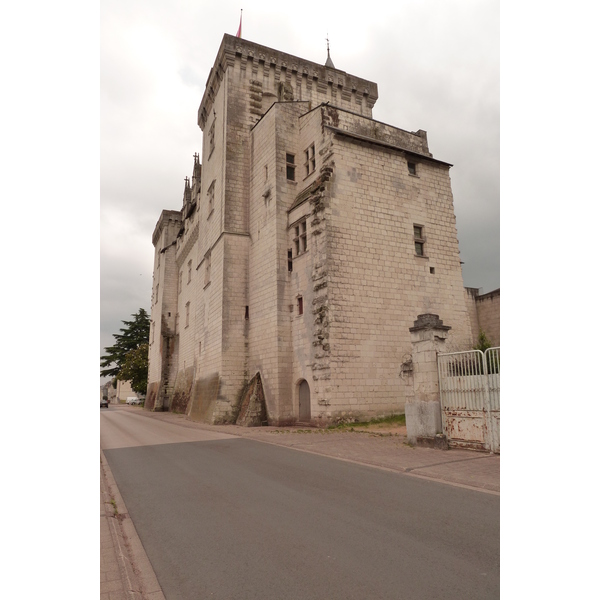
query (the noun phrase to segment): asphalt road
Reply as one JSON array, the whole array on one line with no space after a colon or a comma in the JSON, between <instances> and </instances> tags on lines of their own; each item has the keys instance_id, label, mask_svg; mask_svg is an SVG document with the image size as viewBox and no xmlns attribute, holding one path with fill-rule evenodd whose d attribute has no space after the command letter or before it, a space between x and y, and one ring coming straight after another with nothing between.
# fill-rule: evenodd
<instances>
[{"instance_id":1,"label":"asphalt road","mask_svg":"<svg viewBox=\"0 0 600 600\"><path fill-rule=\"evenodd\" d=\"M499 497L233 436L179 426L145 417L140 409L112 407L101 416L101 444L120 491L167 600L236 599L286 600L467 599L499 599Z\"/></svg>"}]
</instances>

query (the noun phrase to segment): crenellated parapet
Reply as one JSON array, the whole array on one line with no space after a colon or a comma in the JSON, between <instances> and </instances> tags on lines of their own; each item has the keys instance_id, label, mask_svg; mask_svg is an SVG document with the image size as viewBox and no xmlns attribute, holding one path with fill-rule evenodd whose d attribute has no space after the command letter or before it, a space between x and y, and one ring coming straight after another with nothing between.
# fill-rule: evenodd
<instances>
[{"instance_id":1,"label":"crenellated parapet","mask_svg":"<svg viewBox=\"0 0 600 600\"><path fill-rule=\"evenodd\" d=\"M248 84L248 101L254 113L262 116L270 107L274 101L311 101L316 104L328 101L337 106L371 117L373 107L378 98L377 84L328 66L319 64L245 40L226 34L223 38L216 60L207 80L206 87L198 112L198 124L203 131L213 107L213 103L228 69L232 68L239 69L241 76ZM272 97L271 102L263 102L264 94Z\"/></svg>"}]
</instances>

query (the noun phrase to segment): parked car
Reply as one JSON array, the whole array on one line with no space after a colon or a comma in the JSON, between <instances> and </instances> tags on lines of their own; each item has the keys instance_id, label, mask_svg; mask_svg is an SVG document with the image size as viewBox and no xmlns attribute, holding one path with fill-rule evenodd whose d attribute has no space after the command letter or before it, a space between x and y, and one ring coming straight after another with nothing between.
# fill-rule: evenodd
<instances>
[{"instance_id":1,"label":"parked car","mask_svg":"<svg viewBox=\"0 0 600 600\"><path fill-rule=\"evenodd\" d=\"M102 407L108 408L109 406L108 400L104 398L103 397L100 401L100 408L104 408Z\"/></svg>"},{"instance_id":2,"label":"parked car","mask_svg":"<svg viewBox=\"0 0 600 600\"><path fill-rule=\"evenodd\" d=\"M139 398L135 397L128 397L126 400L126 404L131 405L141 405L143 402L143 400Z\"/></svg>"}]
</instances>

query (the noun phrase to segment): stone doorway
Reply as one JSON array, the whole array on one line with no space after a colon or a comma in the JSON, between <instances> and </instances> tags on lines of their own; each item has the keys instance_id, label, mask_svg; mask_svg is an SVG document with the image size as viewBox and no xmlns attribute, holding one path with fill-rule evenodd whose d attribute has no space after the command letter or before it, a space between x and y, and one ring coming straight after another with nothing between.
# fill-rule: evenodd
<instances>
[{"instance_id":1,"label":"stone doorway","mask_svg":"<svg viewBox=\"0 0 600 600\"><path fill-rule=\"evenodd\" d=\"M299 385L299 421L304 422L308 422L311 418L310 395L310 390L308 382L306 380L302 380Z\"/></svg>"}]
</instances>

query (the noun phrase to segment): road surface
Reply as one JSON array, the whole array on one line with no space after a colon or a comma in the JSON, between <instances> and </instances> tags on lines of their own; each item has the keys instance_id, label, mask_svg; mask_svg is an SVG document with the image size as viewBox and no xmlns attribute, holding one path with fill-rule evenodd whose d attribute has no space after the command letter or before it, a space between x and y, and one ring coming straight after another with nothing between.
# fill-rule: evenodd
<instances>
[{"instance_id":1,"label":"road surface","mask_svg":"<svg viewBox=\"0 0 600 600\"><path fill-rule=\"evenodd\" d=\"M258 600L421 600L434 599L479 600L499 598L499 497L497 496L219 433L166 422L146 416L139 407L113 407L101 413L101 445L131 517L167 600L231 599Z\"/></svg>"}]
</instances>

